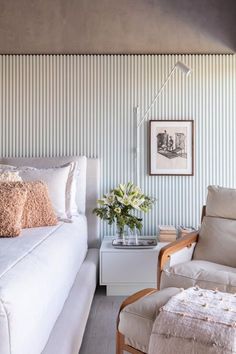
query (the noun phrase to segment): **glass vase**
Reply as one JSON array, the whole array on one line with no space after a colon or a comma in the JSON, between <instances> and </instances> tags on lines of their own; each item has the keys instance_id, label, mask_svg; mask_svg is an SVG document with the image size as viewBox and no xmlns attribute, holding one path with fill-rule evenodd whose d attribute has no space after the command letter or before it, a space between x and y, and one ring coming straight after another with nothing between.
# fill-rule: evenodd
<instances>
[{"instance_id":1,"label":"glass vase","mask_svg":"<svg viewBox=\"0 0 236 354\"><path fill-rule=\"evenodd\" d=\"M122 224L122 226L118 224L116 224L116 238L119 240L125 240L125 236L126 237L128 233L127 232L127 226L125 225L123 226Z\"/></svg>"}]
</instances>

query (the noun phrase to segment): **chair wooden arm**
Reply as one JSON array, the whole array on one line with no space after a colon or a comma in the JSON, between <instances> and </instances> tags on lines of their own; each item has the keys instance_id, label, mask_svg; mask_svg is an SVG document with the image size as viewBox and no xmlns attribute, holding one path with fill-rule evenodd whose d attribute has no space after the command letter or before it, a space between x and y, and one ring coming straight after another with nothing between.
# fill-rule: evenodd
<instances>
[{"instance_id":1,"label":"chair wooden arm","mask_svg":"<svg viewBox=\"0 0 236 354\"><path fill-rule=\"evenodd\" d=\"M158 267L159 275L162 270L163 270L164 266L169 259L171 255L180 250L186 247L191 247L193 243L197 242L198 240L198 231L194 231L183 237L169 244L161 249L159 254L158 261Z\"/></svg>"}]
</instances>

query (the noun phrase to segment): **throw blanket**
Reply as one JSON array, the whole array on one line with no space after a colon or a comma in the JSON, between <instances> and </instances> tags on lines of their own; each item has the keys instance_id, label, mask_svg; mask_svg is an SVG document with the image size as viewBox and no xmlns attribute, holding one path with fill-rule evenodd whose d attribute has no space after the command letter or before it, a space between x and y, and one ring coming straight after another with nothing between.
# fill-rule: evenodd
<instances>
[{"instance_id":1,"label":"throw blanket","mask_svg":"<svg viewBox=\"0 0 236 354\"><path fill-rule=\"evenodd\" d=\"M223 293L218 291L205 290L195 287L183 291L171 298L165 306L161 308L160 312L154 323L149 345L149 354L207 354L231 354L236 353L236 294Z\"/></svg>"}]
</instances>

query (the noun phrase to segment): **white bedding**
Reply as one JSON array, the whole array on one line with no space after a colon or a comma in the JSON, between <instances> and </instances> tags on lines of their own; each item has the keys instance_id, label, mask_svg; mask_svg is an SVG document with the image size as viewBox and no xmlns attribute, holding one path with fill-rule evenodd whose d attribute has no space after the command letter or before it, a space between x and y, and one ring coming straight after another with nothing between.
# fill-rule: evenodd
<instances>
[{"instance_id":1,"label":"white bedding","mask_svg":"<svg viewBox=\"0 0 236 354\"><path fill-rule=\"evenodd\" d=\"M0 354L41 354L52 329L68 295L77 273L86 256L87 250L87 221L85 216L73 217L73 223L61 223L53 227L44 227L24 230L19 237L10 239L0 239Z\"/></svg>"}]
</instances>

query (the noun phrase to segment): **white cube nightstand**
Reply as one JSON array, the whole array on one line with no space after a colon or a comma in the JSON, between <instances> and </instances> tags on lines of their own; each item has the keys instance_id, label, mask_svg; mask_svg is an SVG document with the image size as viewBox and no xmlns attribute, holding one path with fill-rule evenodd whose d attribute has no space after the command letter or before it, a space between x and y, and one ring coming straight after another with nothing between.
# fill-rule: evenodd
<instances>
[{"instance_id":1,"label":"white cube nightstand","mask_svg":"<svg viewBox=\"0 0 236 354\"><path fill-rule=\"evenodd\" d=\"M119 295L126 296L142 289L151 287L155 288L157 285L157 268L158 256L160 249L168 243L159 243L155 248L149 249L115 249L112 245L112 237L108 237L103 239L100 251L100 285L105 285L107 295Z\"/></svg>"}]
</instances>

